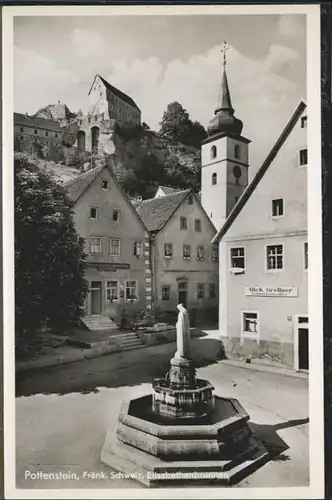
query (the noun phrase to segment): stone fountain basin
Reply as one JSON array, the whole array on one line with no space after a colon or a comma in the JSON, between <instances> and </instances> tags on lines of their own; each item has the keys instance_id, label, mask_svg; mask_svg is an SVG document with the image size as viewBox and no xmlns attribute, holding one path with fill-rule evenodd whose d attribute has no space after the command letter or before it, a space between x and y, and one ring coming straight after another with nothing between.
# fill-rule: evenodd
<instances>
[{"instance_id":1,"label":"stone fountain basin","mask_svg":"<svg viewBox=\"0 0 332 500\"><path fill-rule=\"evenodd\" d=\"M237 400L230 398L215 397L215 411L202 419L178 419L156 415L152 411L153 394L123 402L119 415L117 432L111 427L107 433L100 460L112 468L125 474L132 474L132 478L150 487L183 484L216 484L223 486L234 484L264 465L268 460L268 453L260 441L252 434L248 424L249 416Z\"/></svg>"},{"instance_id":2,"label":"stone fountain basin","mask_svg":"<svg viewBox=\"0 0 332 500\"><path fill-rule=\"evenodd\" d=\"M251 431L246 423L249 417L238 401L234 399L215 397L215 408L212 414L196 419L180 419L158 415L152 412L153 395L149 395L123 402L119 416L119 421L116 436L119 441L152 455L169 461L177 459L196 460L198 456L202 459L208 457L225 458L235 453L247 443L251 436Z\"/></svg>"}]
</instances>

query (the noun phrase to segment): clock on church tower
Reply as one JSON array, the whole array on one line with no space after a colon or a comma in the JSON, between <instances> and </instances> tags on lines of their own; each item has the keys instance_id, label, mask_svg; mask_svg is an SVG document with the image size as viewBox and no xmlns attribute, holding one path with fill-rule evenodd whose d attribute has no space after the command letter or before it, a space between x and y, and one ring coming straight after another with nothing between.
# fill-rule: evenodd
<instances>
[{"instance_id":1,"label":"clock on church tower","mask_svg":"<svg viewBox=\"0 0 332 500\"><path fill-rule=\"evenodd\" d=\"M227 45L224 41L223 51L223 69L221 82L220 101L214 113L214 118L210 121L207 129L208 137L202 142L201 151L201 198L203 207L218 231L221 228L237 201L248 184L248 171L249 163L248 152L250 140L242 136L243 122L234 116L234 110L232 106L226 71L226 55Z\"/></svg>"}]
</instances>

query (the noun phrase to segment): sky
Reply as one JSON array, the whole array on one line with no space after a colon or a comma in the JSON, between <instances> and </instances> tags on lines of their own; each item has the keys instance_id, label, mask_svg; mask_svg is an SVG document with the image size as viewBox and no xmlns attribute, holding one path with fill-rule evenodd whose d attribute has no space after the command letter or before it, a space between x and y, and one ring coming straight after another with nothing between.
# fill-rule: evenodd
<instances>
[{"instance_id":1,"label":"sky","mask_svg":"<svg viewBox=\"0 0 332 500\"><path fill-rule=\"evenodd\" d=\"M199 120L205 128L214 115L218 100L222 70L222 46L225 39L229 48L227 52L227 75L235 116L244 122L243 135L252 141L250 145L250 164L256 169L263 160L301 99L306 99L306 20L304 15L289 14L285 15L216 15L98 16L40 16L16 17L14 23L14 111L33 113L45 105L60 102L66 103L72 111L87 110L89 89L96 73L132 97L142 111L142 119L153 129L158 129L163 113L170 102L179 101L189 113L192 120Z\"/></svg>"}]
</instances>

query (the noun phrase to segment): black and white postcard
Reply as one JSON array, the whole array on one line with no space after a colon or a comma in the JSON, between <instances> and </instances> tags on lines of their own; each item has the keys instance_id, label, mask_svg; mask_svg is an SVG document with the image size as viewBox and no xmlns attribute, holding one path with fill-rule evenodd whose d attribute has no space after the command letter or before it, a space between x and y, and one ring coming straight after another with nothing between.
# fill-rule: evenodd
<instances>
[{"instance_id":1,"label":"black and white postcard","mask_svg":"<svg viewBox=\"0 0 332 500\"><path fill-rule=\"evenodd\" d=\"M324 492L322 273L320 74L320 6L314 5L170 6L37 6L3 7L3 144L5 468L5 498L323 498Z\"/></svg>"}]
</instances>

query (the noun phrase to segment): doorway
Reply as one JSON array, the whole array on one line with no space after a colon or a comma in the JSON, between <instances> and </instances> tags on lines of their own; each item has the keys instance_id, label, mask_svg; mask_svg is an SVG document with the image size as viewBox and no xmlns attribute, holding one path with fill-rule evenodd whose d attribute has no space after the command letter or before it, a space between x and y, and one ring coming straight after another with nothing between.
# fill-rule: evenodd
<instances>
[{"instance_id":1,"label":"doorway","mask_svg":"<svg viewBox=\"0 0 332 500\"><path fill-rule=\"evenodd\" d=\"M91 149L93 154L98 154L99 138L99 134L100 132L98 127L97 126L93 126L91 130Z\"/></svg>"},{"instance_id":2,"label":"doorway","mask_svg":"<svg viewBox=\"0 0 332 500\"><path fill-rule=\"evenodd\" d=\"M79 131L78 134L77 139L78 137L78 151L81 153L85 152L86 135L84 131Z\"/></svg>"},{"instance_id":3,"label":"doorway","mask_svg":"<svg viewBox=\"0 0 332 500\"><path fill-rule=\"evenodd\" d=\"M309 331L308 328L302 328L302 327L298 329L298 334L299 342L298 340L299 360L299 370L308 370L309 368L309 348L308 335Z\"/></svg>"},{"instance_id":4,"label":"doorway","mask_svg":"<svg viewBox=\"0 0 332 500\"><path fill-rule=\"evenodd\" d=\"M91 284L91 315L97 315L101 314L102 310L102 285L101 281L92 281Z\"/></svg>"},{"instance_id":5,"label":"doorway","mask_svg":"<svg viewBox=\"0 0 332 500\"><path fill-rule=\"evenodd\" d=\"M308 316L297 316L295 320L294 345L294 368L297 370L309 370L309 323Z\"/></svg>"},{"instance_id":6,"label":"doorway","mask_svg":"<svg viewBox=\"0 0 332 500\"><path fill-rule=\"evenodd\" d=\"M183 281L178 283L178 302L179 304L183 304L184 307L187 308L187 292L188 294L187 286L187 282Z\"/></svg>"}]
</instances>

